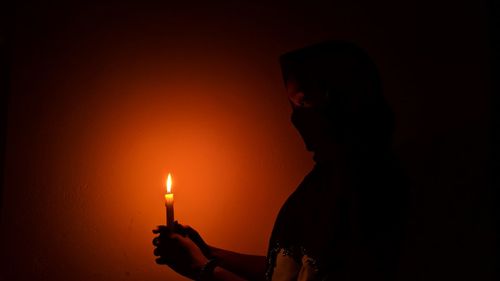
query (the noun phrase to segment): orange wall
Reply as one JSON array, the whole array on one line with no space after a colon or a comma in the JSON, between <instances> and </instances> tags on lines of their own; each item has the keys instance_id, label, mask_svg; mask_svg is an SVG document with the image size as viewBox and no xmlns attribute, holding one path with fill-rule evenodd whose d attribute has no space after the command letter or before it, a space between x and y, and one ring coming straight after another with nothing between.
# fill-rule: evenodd
<instances>
[{"instance_id":1,"label":"orange wall","mask_svg":"<svg viewBox=\"0 0 500 281\"><path fill-rule=\"evenodd\" d=\"M108 18L97 18L104 26L102 30L86 27L93 22L87 19L68 20L67 26L49 24L50 13L44 20L47 34L37 34L34 26L25 27L31 38L17 38L13 87L10 106L4 211L3 258L8 259L2 271L8 280L183 280L176 273L154 263L151 229L166 222L163 198L165 178L168 172L173 173L176 217L181 223L192 225L213 245L244 252L265 255L269 236L277 210L313 164L289 121L290 111L282 83L277 58L285 48L270 50L254 50L244 42L230 42L231 38L200 38L195 31L202 23L193 23L192 27L167 26L163 31L145 18L122 22L116 29ZM145 22L145 30L160 32L157 36L123 31ZM51 10L59 18L79 15L61 15ZM185 34L169 35L180 30Z\"/></svg>"},{"instance_id":2,"label":"orange wall","mask_svg":"<svg viewBox=\"0 0 500 281\"><path fill-rule=\"evenodd\" d=\"M167 172L173 172L176 219L198 229L210 243L240 251L264 255L267 241L278 208L311 165L300 140L288 121L289 110L279 77L261 77L255 70L241 69L236 58L232 63L210 64L210 71L177 75L177 68L199 68L199 61L191 59L175 67L166 63L155 65L155 77L151 78L149 64L139 70L115 69L98 74L101 78L81 85L77 76L84 71L93 71L81 66L70 69L57 69L58 77L50 81L50 97L33 95L13 96L9 143L6 198L19 200L8 200L5 205L7 219L15 228L10 230L20 234L12 237L19 259L24 259L26 251L36 251L27 263L42 267L50 274L59 269L78 272L82 281L94 274L128 277L135 281L146 277L175 276L168 269L163 270L153 263L151 229L165 221L163 197Z\"/></svg>"}]
</instances>

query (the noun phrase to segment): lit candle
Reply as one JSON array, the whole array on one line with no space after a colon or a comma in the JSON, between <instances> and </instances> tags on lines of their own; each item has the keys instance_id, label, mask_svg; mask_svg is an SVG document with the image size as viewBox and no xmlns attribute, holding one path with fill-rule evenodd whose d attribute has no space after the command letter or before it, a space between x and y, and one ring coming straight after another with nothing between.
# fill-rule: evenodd
<instances>
[{"instance_id":1,"label":"lit candle","mask_svg":"<svg viewBox=\"0 0 500 281\"><path fill-rule=\"evenodd\" d=\"M174 214L173 201L174 200L172 190L171 191L172 184L172 180L171 175L169 172L166 182L166 186L165 203L166 209L167 227L173 227L174 218Z\"/></svg>"}]
</instances>

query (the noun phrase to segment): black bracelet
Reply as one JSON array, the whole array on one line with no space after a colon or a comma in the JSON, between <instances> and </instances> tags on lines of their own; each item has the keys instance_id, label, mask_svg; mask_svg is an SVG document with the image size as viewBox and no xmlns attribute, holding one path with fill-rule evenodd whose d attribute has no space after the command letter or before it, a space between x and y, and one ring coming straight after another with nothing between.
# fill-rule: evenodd
<instances>
[{"instance_id":1,"label":"black bracelet","mask_svg":"<svg viewBox=\"0 0 500 281\"><path fill-rule=\"evenodd\" d=\"M203 280L211 275L218 264L216 259L209 259L208 262L203 265L199 273L198 278L195 279L198 281L199 281Z\"/></svg>"}]
</instances>

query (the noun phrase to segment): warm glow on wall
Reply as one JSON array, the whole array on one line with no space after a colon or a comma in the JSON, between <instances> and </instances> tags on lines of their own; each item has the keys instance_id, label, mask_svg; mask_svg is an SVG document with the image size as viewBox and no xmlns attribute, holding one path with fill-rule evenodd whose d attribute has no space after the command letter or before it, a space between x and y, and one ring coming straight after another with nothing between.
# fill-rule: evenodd
<instances>
[{"instance_id":1,"label":"warm glow on wall","mask_svg":"<svg viewBox=\"0 0 500 281\"><path fill-rule=\"evenodd\" d=\"M156 265L154 261L151 229L165 223L165 201L175 199L175 220L193 226L213 245L244 252L264 254L276 213L283 202L312 165L299 137L289 122L289 110L276 59L280 52L270 52L266 58L254 59L261 55L246 46L230 46L239 52L228 53L221 51L231 45L221 44L220 48L200 49L197 42L177 41L152 52L146 44L143 50L125 47L116 39L99 38L111 44L91 52L81 47L83 35L71 35L72 41L62 41L61 51L52 56L31 58L25 64L39 63L34 72L24 73L31 83L14 83L15 94L11 98L7 160L4 222L16 229L5 233L11 243L5 247L10 263L36 269L19 271L7 269L6 276L15 276L17 280L33 280L45 275L49 281L56 274L66 280L182 280L173 270ZM23 202L31 202L29 208L18 208L18 197ZM249 201L248 192L262 195ZM175 172L164 180L165 169ZM259 174L258 183L248 175ZM30 252L34 258L26 260L25 252ZM163 193L170 187L170 194Z\"/></svg>"}]
</instances>

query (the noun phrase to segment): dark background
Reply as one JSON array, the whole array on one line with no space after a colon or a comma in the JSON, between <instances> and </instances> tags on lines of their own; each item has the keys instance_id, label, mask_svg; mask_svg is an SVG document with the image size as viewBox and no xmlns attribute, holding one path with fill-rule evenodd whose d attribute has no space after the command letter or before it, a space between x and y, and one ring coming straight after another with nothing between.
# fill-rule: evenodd
<instances>
[{"instance_id":1,"label":"dark background","mask_svg":"<svg viewBox=\"0 0 500 281\"><path fill-rule=\"evenodd\" d=\"M413 183L413 211L400 272L400 280L493 280L495 247L493 204L497 180L493 164L495 159L493 94L498 88L498 32L496 28L498 5L493 1L303 1L299 3L242 1L153 2L89 1L44 2L13 1L2 4L2 114L3 176L1 212L1 280L183 280L178 275L153 263L150 229L163 221L162 185L166 172L173 171L177 218L196 227L213 244L241 251L265 255L268 236L278 208L313 164L288 120L290 114L281 79L277 58L282 53L327 39L351 40L366 49L380 69L386 97L398 118L394 145Z\"/></svg>"}]
</instances>

